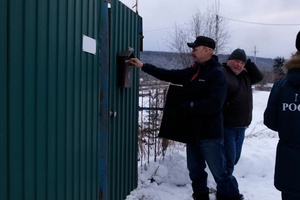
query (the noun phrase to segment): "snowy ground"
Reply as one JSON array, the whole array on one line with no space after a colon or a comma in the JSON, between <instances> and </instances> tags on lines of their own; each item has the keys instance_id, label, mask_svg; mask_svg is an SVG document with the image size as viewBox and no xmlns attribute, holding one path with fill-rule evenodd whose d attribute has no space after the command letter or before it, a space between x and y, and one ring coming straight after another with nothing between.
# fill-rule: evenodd
<instances>
[{"instance_id":1,"label":"snowy ground","mask_svg":"<svg viewBox=\"0 0 300 200\"><path fill-rule=\"evenodd\" d=\"M275 189L273 185L273 179L276 147L278 140L277 133L270 130L263 124L263 113L265 109L269 94L269 92L258 91L254 91L254 98L253 121L247 130L241 157L239 162L235 168L234 175L237 179L239 183L240 191L244 196L246 200L281 200L280 192ZM191 200L192 189L186 164L186 157L184 145L179 144L168 149L165 158L160 157L156 163L151 158L149 164L139 163L139 178L138 187L127 196L126 200ZM209 176L208 183L210 188L215 188L215 183L208 169ZM212 192L209 199L215 200L215 196Z\"/></svg>"}]
</instances>

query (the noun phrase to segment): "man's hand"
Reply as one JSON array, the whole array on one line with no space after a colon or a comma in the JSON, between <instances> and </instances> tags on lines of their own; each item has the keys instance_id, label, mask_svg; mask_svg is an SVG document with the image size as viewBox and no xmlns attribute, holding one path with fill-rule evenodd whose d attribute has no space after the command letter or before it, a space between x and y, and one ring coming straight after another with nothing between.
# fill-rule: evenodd
<instances>
[{"instance_id":1,"label":"man's hand","mask_svg":"<svg viewBox=\"0 0 300 200\"><path fill-rule=\"evenodd\" d=\"M254 63L250 60L252 59L248 59L245 65L245 68L252 67Z\"/></svg>"},{"instance_id":2,"label":"man's hand","mask_svg":"<svg viewBox=\"0 0 300 200\"><path fill-rule=\"evenodd\" d=\"M132 66L133 64L133 66L141 68L143 65L143 63L137 58L131 58L129 61Z\"/></svg>"}]
</instances>

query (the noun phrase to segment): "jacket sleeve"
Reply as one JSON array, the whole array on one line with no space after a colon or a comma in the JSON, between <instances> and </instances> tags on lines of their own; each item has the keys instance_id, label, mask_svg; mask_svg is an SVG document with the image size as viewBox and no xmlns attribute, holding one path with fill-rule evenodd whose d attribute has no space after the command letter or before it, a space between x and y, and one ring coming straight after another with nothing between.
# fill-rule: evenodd
<instances>
[{"instance_id":1,"label":"jacket sleeve","mask_svg":"<svg viewBox=\"0 0 300 200\"><path fill-rule=\"evenodd\" d=\"M278 109L277 103L279 92L279 87L276 85L278 84L274 84L270 93L268 101L267 106L264 112L264 124L269 128L275 131L278 131Z\"/></svg>"},{"instance_id":2,"label":"jacket sleeve","mask_svg":"<svg viewBox=\"0 0 300 200\"><path fill-rule=\"evenodd\" d=\"M158 79L176 84L180 84L182 85L188 80L189 74L193 74L188 72L193 69L188 68L179 70L175 69L168 70L168 69L159 68L153 65L146 63L145 63L142 68L142 72L143 71L148 74L153 76Z\"/></svg>"},{"instance_id":3,"label":"jacket sleeve","mask_svg":"<svg viewBox=\"0 0 300 200\"><path fill-rule=\"evenodd\" d=\"M251 83L252 85L257 83L263 79L263 75L256 65L257 64L253 63L250 59L248 59L246 65L245 64L245 69L246 69L251 81Z\"/></svg>"}]
</instances>

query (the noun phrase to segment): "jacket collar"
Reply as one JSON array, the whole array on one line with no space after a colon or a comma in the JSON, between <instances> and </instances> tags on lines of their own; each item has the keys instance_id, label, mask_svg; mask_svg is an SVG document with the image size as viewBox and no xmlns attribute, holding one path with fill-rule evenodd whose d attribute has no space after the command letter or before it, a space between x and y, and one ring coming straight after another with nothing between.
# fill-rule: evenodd
<instances>
[{"instance_id":1,"label":"jacket collar","mask_svg":"<svg viewBox=\"0 0 300 200\"><path fill-rule=\"evenodd\" d=\"M214 55L210 58L212 59L207 60L206 62L200 63L194 63L193 68L196 69L200 68L201 69L207 69L211 67L214 67L219 65L218 58L216 55Z\"/></svg>"},{"instance_id":2,"label":"jacket collar","mask_svg":"<svg viewBox=\"0 0 300 200\"><path fill-rule=\"evenodd\" d=\"M300 52L297 53L297 54L293 56L290 60L288 60L284 66L288 71L291 70L296 69L300 69Z\"/></svg>"}]
</instances>

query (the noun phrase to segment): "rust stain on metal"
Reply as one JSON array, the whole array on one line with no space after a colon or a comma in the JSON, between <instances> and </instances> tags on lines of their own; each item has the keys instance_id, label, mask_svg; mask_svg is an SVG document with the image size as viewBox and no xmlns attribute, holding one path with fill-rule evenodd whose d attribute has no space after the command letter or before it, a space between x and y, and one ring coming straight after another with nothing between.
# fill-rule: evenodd
<instances>
[{"instance_id":1,"label":"rust stain on metal","mask_svg":"<svg viewBox=\"0 0 300 200\"><path fill-rule=\"evenodd\" d=\"M103 190L101 189L100 188L99 193L98 200L103 200Z\"/></svg>"}]
</instances>

